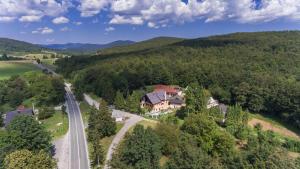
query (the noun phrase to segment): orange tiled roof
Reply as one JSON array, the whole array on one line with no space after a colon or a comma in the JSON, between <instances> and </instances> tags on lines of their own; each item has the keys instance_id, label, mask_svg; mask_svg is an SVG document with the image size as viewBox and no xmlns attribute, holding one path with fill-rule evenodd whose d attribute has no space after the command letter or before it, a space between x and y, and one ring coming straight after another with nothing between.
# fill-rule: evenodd
<instances>
[{"instance_id":1,"label":"orange tiled roof","mask_svg":"<svg viewBox=\"0 0 300 169\"><path fill-rule=\"evenodd\" d=\"M177 92L178 91L174 88L170 86L164 85L155 85L154 90L154 91L158 91L162 90L168 92L166 93L171 93L176 94Z\"/></svg>"}]
</instances>

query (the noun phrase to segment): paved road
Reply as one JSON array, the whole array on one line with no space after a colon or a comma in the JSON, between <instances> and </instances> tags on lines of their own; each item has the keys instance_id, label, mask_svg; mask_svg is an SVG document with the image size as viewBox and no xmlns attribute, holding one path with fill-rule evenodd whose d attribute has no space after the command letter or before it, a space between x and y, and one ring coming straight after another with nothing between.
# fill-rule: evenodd
<instances>
[{"instance_id":1,"label":"paved road","mask_svg":"<svg viewBox=\"0 0 300 169\"><path fill-rule=\"evenodd\" d=\"M89 169L89 163L87 145L83 123L80 110L78 105L73 94L72 93L69 87L66 87L66 100L68 109L69 117L69 127L70 147L70 162L69 169Z\"/></svg>"},{"instance_id":2,"label":"paved road","mask_svg":"<svg viewBox=\"0 0 300 169\"><path fill-rule=\"evenodd\" d=\"M39 64L35 61L33 61L34 66L35 65L42 70L47 70L47 71L52 73L54 76L58 76L58 74L44 65L43 64Z\"/></svg>"},{"instance_id":3,"label":"paved road","mask_svg":"<svg viewBox=\"0 0 300 169\"><path fill-rule=\"evenodd\" d=\"M68 131L70 143L68 146L69 150L69 169L89 169L90 164L88 156L88 150L85 132L84 126L81 115L80 109L74 95L73 94L71 90L71 84L65 84L66 96L66 102L69 119L69 131ZM34 61L33 64L34 64L39 68L43 70L46 69L50 72L55 76L59 76L52 70L45 66ZM65 159L61 159L59 160L63 160Z\"/></svg>"}]
</instances>

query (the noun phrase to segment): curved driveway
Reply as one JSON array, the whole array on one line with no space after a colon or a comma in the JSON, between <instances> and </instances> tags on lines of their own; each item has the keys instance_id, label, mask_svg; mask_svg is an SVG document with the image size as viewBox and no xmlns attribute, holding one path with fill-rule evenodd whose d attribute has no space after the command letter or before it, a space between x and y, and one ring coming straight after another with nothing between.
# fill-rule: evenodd
<instances>
[{"instance_id":1,"label":"curved driveway","mask_svg":"<svg viewBox=\"0 0 300 169\"><path fill-rule=\"evenodd\" d=\"M118 110L113 109L113 114L117 114L123 117L127 117L126 118L124 125L120 131L116 134L112 142L109 147L106 157L104 169L108 169L110 168L108 164L108 163L112 158L112 156L117 147L126 134L130 128L134 126L140 121L144 120L145 119L141 116ZM94 107L99 108L99 103L86 94L84 94L84 98L87 103L91 106L96 106Z\"/></svg>"}]
</instances>

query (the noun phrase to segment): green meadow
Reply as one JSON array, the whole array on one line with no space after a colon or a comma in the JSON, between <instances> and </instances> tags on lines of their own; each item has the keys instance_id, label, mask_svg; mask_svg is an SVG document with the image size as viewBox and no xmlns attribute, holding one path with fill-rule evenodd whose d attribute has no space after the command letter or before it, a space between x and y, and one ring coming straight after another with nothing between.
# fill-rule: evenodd
<instances>
[{"instance_id":1,"label":"green meadow","mask_svg":"<svg viewBox=\"0 0 300 169\"><path fill-rule=\"evenodd\" d=\"M31 63L21 62L16 62L0 61L0 80L2 80L10 78L12 76L17 75L21 75L27 72L31 71L35 71L39 70L36 66Z\"/></svg>"}]
</instances>

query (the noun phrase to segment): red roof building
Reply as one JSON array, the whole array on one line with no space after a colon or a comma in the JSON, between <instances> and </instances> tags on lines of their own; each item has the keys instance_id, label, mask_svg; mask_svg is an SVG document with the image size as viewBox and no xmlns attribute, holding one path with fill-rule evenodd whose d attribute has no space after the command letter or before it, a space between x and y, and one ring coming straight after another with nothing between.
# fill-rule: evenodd
<instances>
[{"instance_id":1,"label":"red roof building","mask_svg":"<svg viewBox=\"0 0 300 169\"><path fill-rule=\"evenodd\" d=\"M154 90L155 91L164 91L168 94L166 95L173 95L171 96L176 95L177 95L179 91L173 87L165 85L155 85Z\"/></svg>"}]
</instances>

